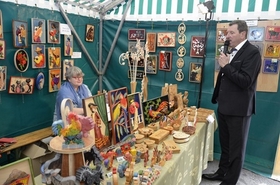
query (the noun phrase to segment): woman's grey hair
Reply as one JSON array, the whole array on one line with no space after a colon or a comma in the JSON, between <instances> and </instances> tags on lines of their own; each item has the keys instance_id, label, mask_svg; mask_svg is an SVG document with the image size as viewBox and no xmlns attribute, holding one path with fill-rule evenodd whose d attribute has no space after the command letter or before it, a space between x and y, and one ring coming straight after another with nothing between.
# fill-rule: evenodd
<instances>
[{"instance_id":1,"label":"woman's grey hair","mask_svg":"<svg viewBox=\"0 0 280 185\"><path fill-rule=\"evenodd\" d=\"M80 68L76 66L71 66L73 67L69 67L66 71L65 76L67 80L73 77L83 77L84 75L84 74Z\"/></svg>"}]
</instances>

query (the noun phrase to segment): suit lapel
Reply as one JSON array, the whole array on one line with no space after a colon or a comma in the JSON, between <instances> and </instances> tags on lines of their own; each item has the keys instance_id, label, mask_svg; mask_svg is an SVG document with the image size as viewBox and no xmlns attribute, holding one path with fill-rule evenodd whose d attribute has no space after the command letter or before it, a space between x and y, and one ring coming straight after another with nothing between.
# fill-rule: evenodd
<instances>
[{"instance_id":1,"label":"suit lapel","mask_svg":"<svg viewBox=\"0 0 280 185\"><path fill-rule=\"evenodd\" d=\"M238 59L238 58L245 50L245 48L250 44L248 43L250 42L246 41L243 46L239 49L235 55L232 60L233 61L237 59Z\"/></svg>"}]
</instances>

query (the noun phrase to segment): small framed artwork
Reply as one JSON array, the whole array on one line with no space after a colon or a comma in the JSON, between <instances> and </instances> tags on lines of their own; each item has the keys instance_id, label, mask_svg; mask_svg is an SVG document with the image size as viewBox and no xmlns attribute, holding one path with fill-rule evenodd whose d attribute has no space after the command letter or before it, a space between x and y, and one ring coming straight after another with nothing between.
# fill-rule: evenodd
<instances>
[{"instance_id":1,"label":"small framed artwork","mask_svg":"<svg viewBox=\"0 0 280 185\"><path fill-rule=\"evenodd\" d=\"M61 48L59 47L49 47L48 50L48 55L49 69L57 68L61 68Z\"/></svg>"},{"instance_id":2,"label":"small framed artwork","mask_svg":"<svg viewBox=\"0 0 280 185\"><path fill-rule=\"evenodd\" d=\"M186 35L184 34L179 34L178 37L178 43L182 45L185 44L185 43L187 39Z\"/></svg>"},{"instance_id":3,"label":"small framed artwork","mask_svg":"<svg viewBox=\"0 0 280 185\"><path fill-rule=\"evenodd\" d=\"M148 124L154 123L158 121L164 116L165 116L164 112L166 112L168 115L169 109L169 100L168 95L165 95L158 97L142 102L143 115L144 119L145 126L150 125ZM161 113L158 113L159 112Z\"/></svg>"},{"instance_id":4,"label":"small framed artwork","mask_svg":"<svg viewBox=\"0 0 280 185\"><path fill-rule=\"evenodd\" d=\"M268 41L280 41L280 26L268 26L266 27L266 31L265 40Z\"/></svg>"},{"instance_id":5,"label":"small framed artwork","mask_svg":"<svg viewBox=\"0 0 280 185\"><path fill-rule=\"evenodd\" d=\"M7 66L0 66L0 91L2 91L6 90L7 78Z\"/></svg>"},{"instance_id":6,"label":"small framed artwork","mask_svg":"<svg viewBox=\"0 0 280 185\"><path fill-rule=\"evenodd\" d=\"M202 65L201 63L191 62L190 61L189 74L189 80L190 82L199 83L201 82L201 71Z\"/></svg>"},{"instance_id":7,"label":"small framed artwork","mask_svg":"<svg viewBox=\"0 0 280 185\"><path fill-rule=\"evenodd\" d=\"M147 45L149 52L155 52L156 50L156 41L157 43L156 37L156 33L147 33Z\"/></svg>"},{"instance_id":8,"label":"small framed artwork","mask_svg":"<svg viewBox=\"0 0 280 185\"><path fill-rule=\"evenodd\" d=\"M32 68L45 68L46 66L46 64L45 45L41 44L32 44L31 47L32 61L31 59L32 63Z\"/></svg>"},{"instance_id":9,"label":"small framed artwork","mask_svg":"<svg viewBox=\"0 0 280 185\"><path fill-rule=\"evenodd\" d=\"M140 128L144 127L144 119L143 115L142 104L141 97L139 92L135 92L137 93L130 94L127 96L129 119L131 122L132 131L136 131L139 127Z\"/></svg>"},{"instance_id":10,"label":"small framed artwork","mask_svg":"<svg viewBox=\"0 0 280 185\"><path fill-rule=\"evenodd\" d=\"M43 19L35 18L31 18L31 31L32 39L32 43L46 43L46 26L45 22L47 22Z\"/></svg>"},{"instance_id":11,"label":"small framed artwork","mask_svg":"<svg viewBox=\"0 0 280 185\"><path fill-rule=\"evenodd\" d=\"M66 79L65 75L68 68L74 66L74 60L65 59L64 61L63 59L63 80L67 80Z\"/></svg>"},{"instance_id":12,"label":"small framed artwork","mask_svg":"<svg viewBox=\"0 0 280 185\"><path fill-rule=\"evenodd\" d=\"M157 74L157 55L149 55L147 58L147 62L146 73L149 74Z\"/></svg>"},{"instance_id":13,"label":"small framed artwork","mask_svg":"<svg viewBox=\"0 0 280 185\"><path fill-rule=\"evenodd\" d=\"M29 57L27 52L23 49L20 49L16 51L14 57L14 64L16 68L19 72L24 72L28 69L29 63Z\"/></svg>"},{"instance_id":14,"label":"small framed artwork","mask_svg":"<svg viewBox=\"0 0 280 185\"><path fill-rule=\"evenodd\" d=\"M220 56L224 49L224 44L220 43L217 43L216 46L216 56Z\"/></svg>"},{"instance_id":15,"label":"small framed artwork","mask_svg":"<svg viewBox=\"0 0 280 185\"><path fill-rule=\"evenodd\" d=\"M35 79L30 77L12 76L10 77L9 92L11 94L32 94L33 92L34 87L35 83Z\"/></svg>"},{"instance_id":16,"label":"small framed artwork","mask_svg":"<svg viewBox=\"0 0 280 185\"><path fill-rule=\"evenodd\" d=\"M178 33L180 34L184 34L186 30L186 26L183 22L179 24L178 27Z\"/></svg>"},{"instance_id":17,"label":"small framed artwork","mask_svg":"<svg viewBox=\"0 0 280 185\"><path fill-rule=\"evenodd\" d=\"M0 9L0 39L3 39L4 38L3 29L3 21L2 16L2 12Z\"/></svg>"},{"instance_id":18,"label":"small framed artwork","mask_svg":"<svg viewBox=\"0 0 280 185\"><path fill-rule=\"evenodd\" d=\"M26 185L35 185L34 176L32 168L31 160L29 157L25 157L27 158L24 158L0 167L0 184L19 185L17 184Z\"/></svg>"},{"instance_id":19,"label":"small framed artwork","mask_svg":"<svg viewBox=\"0 0 280 185\"><path fill-rule=\"evenodd\" d=\"M48 20L47 23L47 39L48 43L59 44L60 44L60 23L56 21L50 20Z\"/></svg>"},{"instance_id":20,"label":"small framed artwork","mask_svg":"<svg viewBox=\"0 0 280 185\"><path fill-rule=\"evenodd\" d=\"M226 41L227 29L217 29L216 42L225 42Z\"/></svg>"},{"instance_id":21,"label":"small framed artwork","mask_svg":"<svg viewBox=\"0 0 280 185\"><path fill-rule=\"evenodd\" d=\"M42 90L44 86L45 81L45 77L43 72L39 72L36 78L35 84L37 89L40 90Z\"/></svg>"},{"instance_id":22,"label":"small framed artwork","mask_svg":"<svg viewBox=\"0 0 280 185\"><path fill-rule=\"evenodd\" d=\"M265 47L265 50L264 57L273 57L271 58L275 57L279 57L280 51L280 43L267 43Z\"/></svg>"},{"instance_id":23,"label":"small framed artwork","mask_svg":"<svg viewBox=\"0 0 280 185\"><path fill-rule=\"evenodd\" d=\"M128 51L132 53L136 53L137 51L137 50L136 46L137 42L128 42ZM144 50L145 46L145 43L144 42L140 42L140 48L141 46Z\"/></svg>"},{"instance_id":24,"label":"small framed artwork","mask_svg":"<svg viewBox=\"0 0 280 185\"><path fill-rule=\"evenodd\" d=\"M108 119L106 101L105 95L106 94L103 93L96 95L86 98L82 100L84 112L86 117L91 117L96 124L94 124L94 128L93 129L95 133L95 145L99 150L105 147L106 147L110 146L111 142L109 123Z\"/></svg>"},{"instance_id":25,"label":"small framed artwork","mask_svg":"<svg viewBox=\"0 0 280 185\"><path fill-rule=\"evenodd\" d=\"M176 39L176 33L174 32L168 32L166 33L158 33L157 36L157 46L160 47L175 47Z\"/></svg>"},{"instance_id":26,"label":"small framed artwork","mask_svg":"<svg viewBox=\"0 0 280 185\"><path fill-rule=\"evenodd\" d=\"M248 37L247 37L249 41L263 41L265 30L265 28L263 27L249 27L248 30Z\"/></svg>"},{"instance_id":27,"label":"small framed artwork","mask_svg":"<svg viewBox=\"0 0 280 185\"><path fill-rule=\"evenodd\" d=\"M141 40L145 40L145 36L146 34L145 29L129 29L128 32L128 40L138 40L136 39Z\"/></svg>"},{"instance_id":28,"label":"small framed artwork","mask_svg":"<svg viewBox=\"0 0 280 185\"><path fill-rule=\"evenodd\" d=\"M261 42L252 42L250 43L257 47L261 55L263 55L263 43Z\"/></svg>"},{"instance_id":29,"label":"small framed artwork","mask_svg":"<svg viewBox=\"0 0 280 185\"><path fill-rule=\"evenodd\" d=\"M159 70L167 71L171 71L172 65L172 52L170 51L160 51L159 56Z\"/></svg>"},{"instance_id":30,"label":"small framed artwork","mask_svg":"<svg viewBox=\"0 0 280 185\"><path fill-rule=\"evenodd\" d=\"M93 42L94 40L94 25L88 24L86 25L86 29L85 40L88 42Z\"/></svg>"},{"instance_id":31,"label":"small framed artwork","mask_svg":"<svg viewBox=\"0 0 280 185\"><path fill-rule=\"evenodd\" d=\"M12 21L13 40L13 46L16 48L24 48L28 47L28 26L27 22L23 21L15 20Z\"/></svg>"},{"instance_id":32,"label":"small framed artwork","mask_svg":"<svg viewBox=\"0 0 280 185\"><path fill-rule=\"evenodd\" d=\"M191 57L195 57L202 58L204 55L205 50L204 52L205 37L203 36L192 36L191 39L190 55Z\"/></svg>"},{"instance_id":33,"label":"small framed artwork","mask_svg":"<svg viewBox=\"0 0 280 185\"><path fill-rule=\"evenodd\" d=\"M61 70L59 69L50 69L49 72L49 92L54 92L59 90L61 85Z\"/></svg>"},{"instance_id":34,"label":"small framed artwork","mask_svg":"<svg viewBox=\"0 0 280 185\"><path fill-rule=\"evenodd\" d=\"M135 70L137 71L133 70L128 70L128 78L141 79L143 79L144 73L144 71L140 70Z\"/></svg>"},{"instance_id":35,"label":"small framed artwork","mask_svg":"<svg viewBox=\"0 0 280 185\"><path fill-rule=\"evenodd\" d=\"M266 58L264 59L263 68L263 73L276 74L278 74L279 63L279 59L273 58Z\"/></svg>"},{"instance_id":36,"label":"small framed artwork","mask_svg":"<svg viewBox=\"0 0 280 185\"><path fill-rule=\"evenodd\" d=\"M64 56L72 56L73 54L73 35L64 35Z\"/></svg>"},{"instance_id":37,"label":"small framed artwork","mask_svg":"<svg viewBox=\"0 0 280 185\"><path fill-rule=\"evenodd\" d=\"M108 91L108 101L110 109L111 120L112 136L113 144L117 144L118 143L127 136L131 134L131 127L128 114L128 110L127 104L128 106L127 99L127 93L128 95L127 87L121 87L121 88Z\"/></svg>"},{"instance_id":38,"label":"small framed artwork","mask_svg":"<svg viewBox=\"0 0 280 185\"><path fill-rule=\"evenodd\" d=\"M0 40L0 59L5 59L6 53L6 47L5 40Z\"/></svg>"}]
</instances>

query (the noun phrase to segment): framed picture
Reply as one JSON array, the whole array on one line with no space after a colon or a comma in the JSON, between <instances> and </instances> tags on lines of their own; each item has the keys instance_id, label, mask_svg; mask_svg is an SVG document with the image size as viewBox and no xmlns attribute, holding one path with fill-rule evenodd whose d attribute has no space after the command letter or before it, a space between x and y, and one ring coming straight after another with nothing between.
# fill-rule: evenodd
<instances>
[{"instance_id":1,"label":"framed picture","mask_svg":"<svg viewBox=\"0 0 280 185\"><path fill-rule=\"evenodd\" d=\"M279 59L273 58L265 58L263 62L264 62L263 65L263 73L276 74L278 74L279 63Z\"/></svg>"},{"instance_id":2,"label":"framed picture","mask_svg":"<svg viewBox=\"0 0 280 185\"><path fill-rule=\"evenodd\" d=\"M106 101L105 95L106 94L102 93L101 94L95 95L91 97L83 99L83 106L84 112L86 117L91 117L96 124L95 125L94 129L93 129L95 133L95 146L99 149L110 146L110 140L111 142L109 123L108 119Z\"/></svg>"},{"instance_id":3,"label":"framed picture","mask_svg":"<svg viewBox=\"0 0 280 185\"><path fill-rule=\"evenodd\" d=\"M185 43L187 39L186 35L183 33L184 34L179 34L177 40L178 38L178 43L182 45L185 44Z\"/></svg>"},{"instance_id":4,"label":"framed picture","mask_svg":"<svg viewBox=\"0 0 280 185\"><path fill-rule=\"evenodd\" d=\"M61 85L61 70L59 69L50 69L49 72L49 92L54 92L59 90Z\"/></svg>"},{"instance_id":5,"label":"framed picture","mask_svg":"<svg viewBox=\"0 0 280 185\"><path fill-rule=\"evenodd\" d=\"M28 69L29 63L29 57L27 52L23 49L20 49L16 51L14 57L14 64L16 68L19 72L24 72Z\"/></svg>"},{"instance_id":6,"label":"framed picture","mask_svg":"<svg viewBox=\"0 0 280 185\"><path fill-rule=\"evenodd\" d=\"M174 32L168 32L164 33L158 33L157 36L157 47L175 47L176 39L176 33Z\"/></svg>"},{"instance_id":7,"label":"framed picture","mask_svg":"<svg viewBox=\"0 0 280 185\"><path fill-rule=\"evenodd\" d=\"M0 91L2 91L6 90L7 78L7 66L0 66Z\"/></svg>"},{"instance_id":8,"label":"framed picture","mask_svg":"<svg viewBox=\"0 0 280 185\"><path fill-rule=\"evenodd\" d=\"M35 18L31 18L31 31L32 39L32 43L46 43L46 24L44 19Z\"/></svg>"},{"instance_id":9,"label":"framed picture","mask_svg":"<svg viewBox=\"0 0 280 185\"><path fill-rule=\"evenodd\" d=\"M128 40L138 40L136 39L141 40L145 40L145 34L146 36L145 29L129 29L128 32Z\"/></svg>"},{"instance_id":10,"label":"framed picture","mask_svg":"<svg viewBox=\"0 0 280 185\"><path fill-rule=\"evenodd\" d=\"M202 65L201 63L191 62L190 61L189 74L189 80L190 82L199 83L201 82L201 71Z\"/></svg>"},{"instance_id":11,"label":"framed picture","mask_svg":"<svg viewBox=\"0 0 280 185\"><path fill-rule=\"evenodd\" d=\"M160 51L159 54L159 70L167 71L171 71L172 65L172 52L170 51Z\"/></svg>"},{"instance_id":12,"label":"framed picture","mask_svg":"<svg viewBox=\"0 0 280 185\"><path fill-rule=\"evenodd\" d=\"M31 62L32 60L32 68L45 68L46 66L46 56L45 51L46 53L45 46L46 45L40 44L32 44L31 47L31 51L32 57Z\"/></svg>"},{"instance_id":13,"label":"framed picture","mask_svg":"<svg viewBox=\"0 0 280 185\"><path fill-rule=\"evenodd\" d=\"M263 41L263 40L265 33L265 28L263 27L249 27L248 30L248 34L247 39L250 41Z\"/></svg>"},{"instance_id":14,"label":"framed picture","mask_svg":"<svg viewBox=\"0 0 280 185\"><path fill-rule=\"evenodd\" d=\"M142 107L142 103L141 99L140 94L139 92L135 92L137 93L130 94L127 96L128 106L129 119L131 123L131 125L132 131L136 131L139 127L140 128L144 127L144 120Z\"/></svg>"},{"instance_id":15,"label":"framed picture","mask_svg":"<svg viewBox=\"0 0 280 185\"><path fill-rule=\"evenodd\" d=\"M133 41L132 42L128 42L128 51L134 53L138 52L137 51L136 46L137 42ZM140 48L141 46L144 50L145 47L145 43L144 42L140 42Z\"/></svg>"},{"instance_id":16,"label":"framed picture","mask_svg":"<svg viewBox=\"0 0 280 185\"><path fill-rule=\"evenodd\" d=\"M164 116L169 113L169 100L168 95L163 95L165 96L162 96L145 101L142 104L143 114L145 126L150 125L148 124L154 123L160 120Z\"/></svg>"},{"instance_id":17,"label":"framed picture","mask_svg":"<svg viewBox=\"0 0 280 185\"><path fill-rule=\"evenodd\" d=\"M64 61L63 59L63 80L67 80L66 79L65 75L68 68L74 66L74 60L65 59Z\"/></svg>"},{"instance_id":18,"label":"framed picture","mask_svg":"<svg viewBox=\"0 0 280 185\"><path fill-rule=\"evenodd\" d=\"M280 41L280 26L268 26L266 27L266 31L265 40L268 41Z\"/></svg>"},{"instance_id":19,"label":"framed picture","mask_svg":"<svg viewBox=\"0 0 280 185\"><path fill-rule=\"evenodd\" d=\"M226 41L227 29L217 29L216 42L225 42Z\"/></svg>"},{"instance_id":20,"label":"framed picture","mask_svg":"<svg viewBox=\"0 0 280 185\"><path fill-rule=\"evenodd\" d=\"M280 51L280 43L266 43L264 57L273 57L271 58L275 57L279 57Z\"/></svg>"},{"instance_id":21,"label":"framed picture","mask_svg":"<svg viewBox=\"0 0 280 185\"><path fill-rule=\"evenodd\" d=\"M13 46L16 48L24 48L28 47L28 26L27 22L23 21L15 20L12 21L13 40Z\"/></svg>"},{"instance_id":22,"label":"framed picture","mask_svg":"<svg viewBox=\"0 0 280 185\"><path fill-rule=\"evenodd\" d=\"M156 52L156 40L157 42L156 37L156 33L147 33L147 37L146 35L147 39L146 38L147 42L147 45L149 52Z\"/></svg>"},{"instance_id":23,"label":"framed picture","mask_svg":"<svg viewBox=\"0 0 280 185\"><path fill-rule=\"evenodd\" d=\"M0 39L3 39L4 38L3 29L3 21L2 16L2 12L0 9Z\"/></svg>"},{"instance_id":24,"label":"framed picture","mask_svg":"<svg viewBox=\"0 0 280 185\"><path fill-rule=\"evenodd\" d=\"M72 56L73 54L73 35L64 35L64 56Z\"/></svg>"},{"instance_id":25,"label":"framed picture","mask_svg":"<svg viewBox=\"0 0 280 185\"><path fill-rule=\"evenodd\" d=\"M220 56L224 49L224 44L222 43L217 43L216 46L216 56Z\"/></svg>"},{"instance_id":26,"label":"framed picture","mask_svg":"<svg viewBox=\"0 0 280 185\"><path fill-rule=\"evenodd\" d=\"M10 77L9 92L11 94L32 94L33 92L34 87L35 83L35 79L30 77L12 76Z\"/></svg>"},{"instance_id":27,"label":"framed picture","mask_svg":"<svg viewBox=\"0 0 280 185\"><path fill-rule=\"evenodd\" d=\"M6 53L6 47L5 40L0 40L0 59L5 59Z\"/></svg>"},{"instance_id":28,"label":"framed picture","mask_svg":"<svg viewBox=\"0 0 280 185\"><path fill-rule=\"evenodd\" d=\"M0 167L0 184L19 185L17 184L28 185L35 185L34 176L32 168L31 160L29 157L25 157L27 158L24 158Z\"/></svg>"},{"instance_id":29,"label":"framed picture","mask_svg":"<svg viewBox=\"0 0 280 185\"><path fill-rule=\"evenodd\" d=\"M45 77L43 72L39 72L36 78L35 84L38 90L42 90L44 86L45 81Z\"/></svg>"},{"instance_id":30,"label":"framed picture","mask_svg":"<svg viewBox=\"0 0 280 185\"><path fill-rule=\"evenodd\" d=\"M48 57L49 69L57 68L61 68L61 51L60 47L49 47L48 50Z\"/></svg>"},{"instance_id":31,"label":"framed picture","mask_svg":"<svg viewBox=\"0 0 280 185\"><path fill-rule=\"evenodd\" d=\"M263 55L263 43L261 42L252 42L250 43L257 47L261 55Z\"/></svg>"},{"instance_id":32,"label":"framed picture","mask_svg":"<svg viewBox=\"0 0 280 185\"><path fill-rule=\"evenodd\" d=\"M157 74L157 55L149 55L147 58L147 62L146 73L149 74Z\"/></svg>"},{"instance_id":33,"label":"framed picture","mask_svg":"<svg viewBox=\"0 0 280 185\"><path fill-rule=\"evenodd\" d=\"M143 79L144 73L145 72L141 70L137 70L135 74L135 70L128 70L128 78L136 77L134 78L139 79Z\"/></svg>"},{"instance_id":34,"label":"framed picture","mask_svg":"<svg viewBox=\"0 0 280 185\"><path fill-rule=\"evenodd\" d=\"M94 25L88 24L86 26L85 40L88 42L93 42L94 40Z\"/></svg>"},{"instance_id":35,"label":"framed picture","mask_svg":"<svg viewBox=\"0 0 280 185\"><path fill-rule=\"evenodd\" d=\"M205 37L203 36L192 36L191 39L190 55L191 57L195 57L202 58L204 56L204 52L206 51L204 51Z\"/></svg>"},{"instance_id":36,"label":"framed picture","mask_svg":"<svg viewBox=\"0 0 280 185\"><path fill-rule=\"evenodd\" d=\"M127 136L131 134L131 128L129 120L127 102L127 87L121 87L121 88L108 91L108 103L109 103L111 119L112 137L113 144L119 143L123 139Z\"/></svg>"},{"instance_id":37,"label":"framed picture","mask_svg":"<svg viewBox=\"0 0 280 185\"><path fill-rule=\"evenodd\" d=\"M47 39L48 43L59 44L60 44L60 23L56 21L50 20L48 20L47 23Z\"/></svg>"},{"instance_id":38,"label":"framed picture","mask_svg":"<svg viewBox=\"0 0 280 185\"><path fill-rule=\"evenodd\" d=\"M186 29L186 26L183 22L179 24L178 27L178 32L180 35L185 33Z\"/></svg>"}]
</instances>

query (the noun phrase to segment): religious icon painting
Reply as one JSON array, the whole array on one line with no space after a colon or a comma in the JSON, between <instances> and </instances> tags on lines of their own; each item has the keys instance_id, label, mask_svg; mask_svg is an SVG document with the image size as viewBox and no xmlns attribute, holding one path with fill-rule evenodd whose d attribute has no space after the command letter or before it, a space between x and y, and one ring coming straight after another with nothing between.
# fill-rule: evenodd
<instances>
[{"instance_id":1,"label":"religious icon painting","mask_svg":"<svg viewBox=\"0 0 280 185\"><path fill-rule=\"evenodd\" d=\"M10 77L9 92L7 93L12 94L32 94L33 92L34 87L35 79L30 77L12 76Z\"/></svg>"},{"instance_id":2,"label":"religious icon painting","mask_svg":"<svg viewBox=\"0 0 280 185\"><path fill-rule=\"evenodd\" d=\"M279 57L280 51L280 44L278 43L267 43L265 47L265 50L264 57L273 57L271 58L275 57Z\"/></svg>"},{"instance_id":3,"label":"religious icon painting","mask_svg":"<svg viewBox=\"0 0 280 185\"><path fill-rule=\"evenodd\" d=\"M278 74L279 63L279 59L273 58L265 58L263 64L263 73L276 74Z\"/></svg>"},{"instance_id":4,"label":"religious icon painting","mask_svg":"<svg viewBox=\"0 0 280 185\"><path fill-rule=\"evenodd\" d=\"M6 90L7 78L7 66L0 66L0 91L2 91Z\"/></svg>"},{"instance_id":5,"label":"religious icon painting","mask_svg":"<svg viewBox=\"0 0 280 185\"><path fill-rule=\"evenodd\" d=\"M121 88L108 91L108 103L109 103L111 119L112 135L113 144L116 144L120 142L129 135L130 135L132 130L131 127L128 114L128 110L127 93L128 95L127 87L121 87Z\"/></svg>"},{"instance_id":6,"label":"religious icon painting","mask_svg":"<svg viewBox=\"0 0 280 185\"><path fill-rule=\"evenodd\" d=\"M61 85L61 69L50 69L49 72L49 92L55 92L59 90Z\"/></svg>"},{"instance_id":7,"label":"religious icon painting","mask_svg":"<svg viewBox=\"0 0 280 185\"><path fill-rule=\"evenodd\" d=\"M36 78L35 84L37 89L40 90L42 90L44 86L45 81L45 77L43 72L39 72Z\"/></svg>"},{"instance_id":8,"label":"religious icon painting","mask_svg":"<svg viewBox=\"0 0 280 185\"><path fill-rule=\"evenodd\" d=\"M170 51L160 51L159 54L159 70L166 71L171 71L172 65L172 52Z\"/></svg>"},{"instance_id":9,"label":"religious icon painting","mask_svg":"<svg viewBox=\"0 0 280 185\"><path fill-rule=\"evenodd\" d=\"M133 131L137 131L138 128L141 128L145 126L144 123L144 119L143 115L142 104L141 97L139 92L135 92L137 93L129 94L127 97L128 105L128 109L129 119L131 123L132 132Z\"/></svg>"},{"instance_id":10,"label":"religious icon painting","mask_svg":"<svg viewBox=\"0 0 280 185\"><path fill-rule=\"evenodd\" d=\"M64 35L64 56L72 56L73 54L73 35Z\"/></svg>"},{"instance_id":11,"label":"religious icon painting","mask_svg":"<svg viewBox=\"0 0 280 185\"><path fill-rule=\"evenodd\" d=\"M190 61L189 76L189 80L190 82L199 83L201 82L201 71L202 65L201 63L191 62Z\"/></svg>"},{"instance_id":12,"label":"religious icon painting","mask_svg":"<svg viewBox=\"0 0 280 185\"><path fill-rule=\"evenodd\" d=\"M191 57L195 57L202 58L204 56L205 38L204 36L192 36L191 39L190 55Z\"/></svg>"},{"instance_id":13,"label":"religious icon painting","mask_svg":"<svg viewBox=\"0 0 280 185\"><path fill-rule=\"evenodd\" d=\"M6 53L6 45L5 40L0 40L0 59L5 59Z\"/></svg>"},{"instance_id":14,"label":"religious icon painting","mask_svg":"<svg viewBox=\"0 0 280 185\"><path fill-rule=\"evenodd\" d=\"M266 27L266 31L265 40L268 41L280 41L280 26L268 26Z\"/></svg>"},{"instance_id":15,"label":"religious icon painting","mask_svg":"<svg viewBox=\"0 0 280 185\"><path fill-rule=\"evenodd\" d=\"M46 53L45 46L46 45L40 44L32 44L31 47L31 52L32 60L31 58L32 64L32 68L45 68L46 66L46 56L45 51Z\"/></svg>"},{"instance_id":16,"label":"religious icon painting","mask_svg":"<svg viewBox=\"0 0 280 185\"><path fill-rule=\"evenodd\" d=\"M3 29L3 21L2 16L2 12L0 9L0 39L3 39L4 38Z\"/></svg>"},{"instance_id":17,"label":"religious icon painting","mask_svg":"<svg viewBox=\"0 0 280 185\"><path fill-rule=\"evenodd\" d=\"M156 37L156 33L147 33L147 37L146 35L147 39L147 45L149 52L155 52L156 50L156 40L157 42Z\"/></svg>"},{"instance_id":18,"label":"religious icon painting","mask_svg":"<svg viewBox=\"0 0 280 185\"><path fill-rule=\"evenodd\" d=\"M99 150L104 148L110 146L110 141L111 141L109 124L107 110L107 106L106 102L105 93L101 93L84 99L82 100L84 113L86 117L91 117L95 124L93 129L95 137L95 145Z\"/></svg>"},{"instance_id":19,"label":"religious icon painting","mask_svg":"<svg viewBox=\"0 0 280 185\"><path fill-rule=\"evenodd\" d=\"M145 40L146 33L145 29L129 29L128 32L128 40Z\"/></svg>"},{"instance_id":20,"label":"religious icon painting","mask_svg":"<svg viewBox=\"0 0 280 185\"><path fill-rule=\"evenodd\" d=\"M31 31L32 39L32 43L46 43L46 26L45 22L47 22L43 19L35 18L31 18Z\"/></svg>"},{"instance_id":21,"label":"religious icon painting","mask_svg":"<svg viewBox=\"0 0 280 185\"><path fill-rule=\"evenodd\" d=\"M51 20L47 20L47 39L48 43L59 44L60 44L60 22L55 21Z\"/></svg>"},{"instance_id":22,"label":"religious icon painting","mask_svg":"<svg viewBox=\"0 0 280 185\"><path fill-rule=\"evenodd\" d=\"M68 68L74 66L74 60L65 59L64 61L63 59L63 78L61 79L65 80L66 80L66 79L65 75Z\"/></svg>"},{"instance_id":23,"label":"religious icon painting","mask_svg":"<svg viewBox=\"0 0 280 185\"><path fill-rule=\"evenodd\" d=\"M248 37L247 37L249 41L263 41L265 30L265 28L263 27L249 27L248 30Z\"/></svg>"},{"instance_id":24,"label":"religious icon painting","mask_svg":"<svg viewBox=\"0 0 280 185\"><path fill-rule=\"evenodd\" d=\"M184 34L186 30L186 26L183 22L179 24L178 27L178 33L180 34Z\"/></svg>"},{"instance_id":25,"label":"religious icon painting","mask_svg":"<svg viewBox=\"0 0 280 185\"><path fill-rule=\"evenodd\" d=\"M85 40L88 42L93 42L94 40L94 25L88 24L86 26Z\"/></svg>"},{"instance_id":26,"label":"religious icon painting","mask_svg":"<svg viewBox=\"0 0 280 185\"><path fill-rule=\"evenodd\" d=\"M48 50L48 59L49 69L57 68L61 68L61 48L59 47L49 47Z\"/></svg>"},{"instance_id":27,"label":"religious icon painting","mask_svg":"<svg viewBox=\"0 0 280 185\"><path fill-rule=\"evenodd\" d=\"M24 48L28 47L28 26L27 22L24 21L14 20L12 22L13 41L13 46L16 48Z\"/></svg>"},{"instance_id":28,"label":"religious icon painting","mask_svg":"<svg viewBox=\"0 0 280 185\"><path fill-rule=\"evenodd\" d=\"M24 72L28 69L29 63L29 57L27 52L23 49L20 49L16 51L14 57L14 64L16 68L19 72Z\"/></svg>"},{"instance_id":29,"label":"religious icon painting","mask_svg":"<svg viewBox=\"0 0 280 185\"><path fill-rule=\"evenodd\" d=\"M174 32L166 32L164 33L158 33L157 36L157 46L160 47L175 47L176 39L176 33Z\"/></svg>"},{"instance_id":30,"label":"religious icon painting","mask_svg":"<svg viewBox=\"0 0 280 185\"><path fill-rule=\"evenodd\" d=\"M165 95L158 97L142 102L143 115L144 119L145 126L150 125L148 124L154 123L159 121L165 116L169 114L169 100L168 95Z\"/></svg>"},{"instance_id":31,"label":"religious icon painting","mask_svg":"<svg viewBox=\"0 0 280 185\"><path fill-rule=\"evenodd\" d=\"M149 55L147 58L147 62L146 73L149 74L156 74L157 72L157 55Z\"/></svg>"},{"instance_id":32,"label":"religious icon painting","mask_svg":"<svg viewBox=\"0 0 280 185\"><path fill-rule=\"evenodd\" d=\"M225 29L217 29L216 42L225 42L226 40L227 30Z\"/></svg>"}]
</instances>

